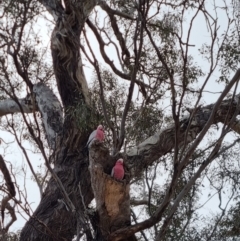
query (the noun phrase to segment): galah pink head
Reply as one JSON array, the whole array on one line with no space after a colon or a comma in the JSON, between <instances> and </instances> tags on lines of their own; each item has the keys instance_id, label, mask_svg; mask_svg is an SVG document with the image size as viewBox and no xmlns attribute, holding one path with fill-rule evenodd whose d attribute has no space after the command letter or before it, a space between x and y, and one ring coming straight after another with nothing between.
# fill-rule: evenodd
<instances>
[{"instance_id":1,"label":"galah pink head","mask_svg":"<svg viewBox=\"0 0 240 241\"><path fill-rule=\"evenodd\" d=\"M104 129L102 125L100 125L96 128L99 130L100 130L104 132Z\"/></svg>"},{"instance_id":2,"label":"galah pink head","mask_svg":"<svg viewBox=\"0 0 240 241\"><path fill-rule=\"evenodd\" d=\"M96 139L101 142L104 140L104 135L105 137L104 133L104 129L102 125L100 125L97 127L96 134L95 139Z\"/></svg>"},{"instance_id":3,"label":"galah pink head","mask_svg":"<svg viewBox=\"0 0 240 241\"><path fill-rule=\"evenodd\" d=\"M117 180L122 180L124 178L124 174L123 159L121 158L117 160L115 165L112 170L111 176L112 176Z\"/></svg>"},{"instance_id":4,"label":"galah pink head","mask_svg":"<svg viewBox=\"0 0 240 241\"><path fill-rule=\"evenodd\" d=\"M123 159L121 158L117 160L117 163L123 165Z\"/></svg>"}]
</instances>

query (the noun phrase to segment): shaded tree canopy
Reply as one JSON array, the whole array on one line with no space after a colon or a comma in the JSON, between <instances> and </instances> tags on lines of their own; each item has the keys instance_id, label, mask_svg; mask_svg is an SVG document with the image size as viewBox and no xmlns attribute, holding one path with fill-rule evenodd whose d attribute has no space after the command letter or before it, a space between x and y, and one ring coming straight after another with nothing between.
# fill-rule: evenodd
<instances>
[{"instance_id":1,"label":"shaded tree canopy","mask_svg":"<svg viewBox=\"0 0 240 241\"><path fill-rule=\"evenodd\" d=\"M26 167L21 169L22 176L18 177L18 170L8 159L8 149L14 144L6 141L7 137L1 136L1 146L0 167L2 175L1 184L1 240L114 240L236 240L240 233L239 222L239 138L240 128L239 117L240 109L238 84L240 76L239 61L239 36L238 3L233 1L181 0L170 1L145 0L132 1L114 0L105 1L85 0L28 0L24 1L4 0L0 7L0 125L2 133L7 133L14 138L14 143L18 145L39 192L40 202L34 211L27 198L30 194L26 187L28 181ZM89 135L101 123L105 129L105 142L95 141L88 150L86 146ZM122 181L116 180L109 174L119 157L124 159L125 176ZM20 213L27 219L20 233L12 234L9 230ZM211 215L204 213L204 208L213 198L217 203ZM37 159L32 153L37 153Z\"/></svg>"}]
</instances>

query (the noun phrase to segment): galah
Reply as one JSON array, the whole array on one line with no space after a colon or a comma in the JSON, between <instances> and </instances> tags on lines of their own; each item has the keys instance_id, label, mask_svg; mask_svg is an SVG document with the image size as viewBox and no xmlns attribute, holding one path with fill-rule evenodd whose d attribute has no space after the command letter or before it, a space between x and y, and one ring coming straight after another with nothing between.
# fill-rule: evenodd
<instances>
[{"instance_id":1,"label":"galah","mask_svg":"<svg viewBox=\"0 0 240 241\"><path fill-rule=\"evenodd\" d=\"M122 180L124 176L124 170L123 163L123 159L119 158L121 159L118 159L115 165L112 169L111 176L118 180Z\"/></svg>"},{"instance_id":2,"label":"galah","mask_svg":"<svg viewBox=\"0 0 240 241\"><path fill-rule=\"evenodd\" d=\"M86 146L88 146L88 148L91 146L94 140L97 140L101 142L104 140L104 129L102 125L99 125L96 130L93 131L90 135Z\"/></svg>"}]
</instances>

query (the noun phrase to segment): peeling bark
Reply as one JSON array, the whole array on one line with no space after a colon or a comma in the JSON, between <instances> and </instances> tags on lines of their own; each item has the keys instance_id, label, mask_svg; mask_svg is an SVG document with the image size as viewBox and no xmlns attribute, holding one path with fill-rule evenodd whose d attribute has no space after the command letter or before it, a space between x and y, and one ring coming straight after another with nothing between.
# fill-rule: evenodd
<instances>
[{"instance_id":1,"label":"peeling bark","mask_svg":"<svg viewBox=\"0 0 240 241\"><path fill-rule=\"evenodd\" d=\"M94 195L96 202L96 208L98 213L99 219L99 223L102 236L101 240L108 240L109 234L121 228L127 227L131 225L130 216L130 197L129 193L130 187L130 180L129 175L125 175L125 179L122 181L117 181L113 179L110 175L110 171L116 162L116 158L110 157L108 151L99 144L98 145L95 141L92 145L89 151L89 167L91 179L91 183ZM135 240L134 235L128 239L123 240Z\"/></svg>"},{"instance_id":2,"label":"peeling bark","mask_svg":"<svg viewBox=\"0 0 240 241\"><path fill-rule=\"evenodd\" d=\"M77 3L74 5L70 5L71 11L70 11L62 17L58 19L56 26L52 33L51 46L53 61L54 69L59 91L63 102L64 107L76 106L77 103L82 105L90 103L86 79L83 71L80 53L79 51L80 45L80 35L83 27L85 23L85 20L96 4L96 1L82 1L81 3Z\"/></svg>"}]
</instances>

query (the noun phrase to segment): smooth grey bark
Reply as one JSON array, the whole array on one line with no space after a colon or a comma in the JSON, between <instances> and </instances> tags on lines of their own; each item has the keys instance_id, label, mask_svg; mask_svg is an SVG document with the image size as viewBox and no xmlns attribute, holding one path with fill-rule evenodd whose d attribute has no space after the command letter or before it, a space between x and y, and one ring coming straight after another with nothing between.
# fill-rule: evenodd
<instances>
[{"instance_id":1,"label":"smooth grey bark","mask_svg":"<svg viewBox=\"0 0 240 241\"><path fill-rule=\"evenodd\" d=\"M44 127L49 146L52 150L56 150L56 140L58 136L62 133L63 123L63 113L62 109L61 104L57 98L52 91L52 90L42 83L39 83L33 86L33 92L35 95L36 100L39 111L41 114L42 120Z\"/></svg>"},{"instance_id":2,"label":"smooth grey bark","mask_svg":"<svg viewBox=\"0 0 240 241\"><path fill-rule=\"evenodd\" d=\"M2 100L0 102L0 117L8 114L21 113L22 111L25 113L32 113L34 108L32 102L30 98L30 96L26 96L28 97L22 99L18 99L16 103L16 101L12 99L8 99Z\"/></svg>"}]
</instances>

